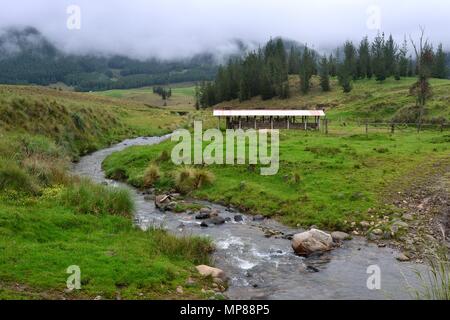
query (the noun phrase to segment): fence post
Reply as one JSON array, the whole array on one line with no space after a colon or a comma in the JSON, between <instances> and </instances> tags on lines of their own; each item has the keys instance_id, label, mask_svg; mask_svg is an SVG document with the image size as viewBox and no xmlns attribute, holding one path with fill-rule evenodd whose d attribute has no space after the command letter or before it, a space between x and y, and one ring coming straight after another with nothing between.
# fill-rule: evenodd
<instances>
[{"instance_id":1,"label":"fence post","mask_svg":"<svg viewBox=\"0 0 450 320\"><path fill-rule=\"evenodd\" d=\"M391 126L391 134L394 134L395 132L395 123L392 123Z\"/></svg>"},{"instance_id":2,"label":"fence post","mask_svg":"<svg viewBox=\"0 0 450 320\"><path fill-rule=\"evenodd\" d=\"M325 123L325 134L328 135L328 118L326 118L324 119Z\"/></svg>"},{"instance_id":3,"label":"fence post","mask_svg":"<svg viewBox=\"0 0 450 320\"><path fill-rule=\"evenodd\" d=\"M368 119L366 119L365 126L365 130L367 136L368 134Z\"/></svg>"}]
</instances>

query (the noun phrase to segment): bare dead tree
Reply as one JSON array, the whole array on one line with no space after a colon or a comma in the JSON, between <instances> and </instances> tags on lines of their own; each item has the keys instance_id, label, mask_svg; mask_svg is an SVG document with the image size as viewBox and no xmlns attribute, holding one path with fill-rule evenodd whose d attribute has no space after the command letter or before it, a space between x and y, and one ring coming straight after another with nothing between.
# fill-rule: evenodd
<instances>
[{"instance_id":1,"label":"bare dead tree","mask_svg":"<svg viewBox=\"0 0 450 320\"><path fill-rule=\"evenodd\" d=\"M425 28L420 27L421 34L417 45L410 35L410 41L414 49L416 60L418 73L417 78L417 82L414 83L410 89L410 93L416 95L416 104L419 108L418 121L418 131L420 132L422 125L423 116L427 100L431 96L432 92L431 87L429 81L431 74L431 68L433 57L433 49L428 40L429 39L424 39L425 35Z\"/></svg>"}]
</instances>

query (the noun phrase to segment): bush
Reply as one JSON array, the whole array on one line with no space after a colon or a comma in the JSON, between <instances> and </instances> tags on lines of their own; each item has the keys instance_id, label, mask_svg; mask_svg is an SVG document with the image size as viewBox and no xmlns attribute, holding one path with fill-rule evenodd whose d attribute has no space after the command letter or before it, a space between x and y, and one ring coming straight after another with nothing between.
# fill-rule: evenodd
<instances>
[{"instance_id":1,"label":"bush","mask_svg":"<svg viewBox=\"0 0 450 320\"><path fill-rule=\"evenodd\" d=\"M170 155L167 150L163 150L157 160L159 162L166 162L170 160L171 159Z\"/></svg>"},{"instance_id":2,"label":"bush","mask_svg":"<svg viewBox=\"0 0 450 320\"><path fill-rule=\"evenodd\" d=\"M65 162L57 159L47 158L43 156L36 155L25 159L22 162L23 167L25 168L27 172L37 178L40 184L46 187L56 184L64 184L68 183L69 179L66 173L67 167Z\"/></svg>"},{"instance_id":3,"label":"bush","mask_svg":"<svg viewBox=\"0 0 450 320\"><path fill-rule=\"evenodd\" d=\"M147 168L144 173L143 182L143 187L148 188L154 186L154 185L160 178L160 172L159 167L153 164L150 164Z\"/></svg>"},{"instance_id":4,"label":"bush","mask_svg":"<svg viewBox=\"0 0 450 320\"><path fill-rule=\"evenodd\" d=\"M183 168L178 170L175 174L175 184L178 191L184 193L189 193L190 191L199 189L206 185L213 183L215 179L214 175L206 169L187 168Z\"/></svg>"},{"instance_id":5,"label":"bush","mask_svg":"<svg viewBox=\"0 0 450 320\"><path fill-rule=\"evenodd\" d=\"M134 203L128 190L100 185L95 184L89 180L83 179L78 182L74 183L66 188L61 195L61 200L64 205L74 208L78 213L85 214L91 214L96 215L105 214L125 216L130 216L134 209Z\"/></svg>"},{"instance_id":6,"label":"bush","mask_svg":"<svg viewBox=\"0 0 450 320\"><path fill-rule=\"evenodd\" d=\"M36 194L40 191L38 187L32 176L28 174L14 162L10 160L6 160L0 159L0 189L5 190L12 190L19 191L31 194Z\"/></svg>"}]
</instances>

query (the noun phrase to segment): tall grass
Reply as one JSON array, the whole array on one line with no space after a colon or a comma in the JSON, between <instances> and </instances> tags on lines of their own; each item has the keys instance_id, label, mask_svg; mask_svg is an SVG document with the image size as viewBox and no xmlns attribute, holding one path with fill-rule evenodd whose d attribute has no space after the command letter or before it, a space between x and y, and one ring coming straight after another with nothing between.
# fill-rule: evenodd
<instances>
[{"instance_id":1,"label":"tall grass","mask_svg":"<svg viewBox=\"0 0 450 320\"><path fill-rule=\"evenodd\" d=\"M13 190L26 193L35 194L39 192L39 188L35 180L32 176L31 176L15 162L11 160L0 159L0 190Z\"/></svg>"},{"instance_id":2,"label":"tall grass","mask_svg":"<svg viewBox=\"0 0 450 320\"><path fill-rule=\"evenodd\" d=\"M208 238L194 237L179 237L169 234L166 230L154 228L151 231L154 241L156 253L169 256L178 259L186 259L193 262L195 264L207 264L211 263L209 255L214 249L212 243Z\"/></svg>"},{"instance_id":3,"label":"tall grass","mask_svg":"<svg viewBox=\"0 0 450 320\"><path fill-rule=\"evenodd\" d=\"M175 185L178 191L184 193L188 193L194 190L198 190L204 186L214 183L215 178L214 174L209 171L205 169L202 169L186 167L177 170L174 175Z\"/></svg>"},{"instance_id":4,"label":"tall grass","mask_svg":"<svg viewBox=\"0 0 450 320\"><path fill-rule=\"evenodd\" d=\"M422 287L414 290L414 294L417 299L424 300L450 300L450 264L449 257L446 251L448 249L444 248L439 251L439 253L429 258L428 261L429 270L424 273L416 272Z\"/></svg>"},{"instance_id":5,"label":"tall grass","mask_svg":"<svg viewBox=\"0 0 450 320\"><path fill-rule=\"evenodd\" d=\"M150 164L147 168L144 173L143 180L143 187L147 188L152 187L153 187L156 182L160 179L160 172L159 167L153 164Z\"/></svg>"},{"instance_id":6,"label":"tall grass","mask_svg":"<svg viewBox=\"0 0 450 320\"><path fill-rule=\"evenodd\" d=\"M128 190L95 184L87 179L83 179L78 182L72 184L65 189L61 196L61 200L64 205L74 208L76 212L83 214L88 214L97 215L106 214L124 216L130 216L134 209L134 203L131 195Z\"/></svg>"}]
</instances>

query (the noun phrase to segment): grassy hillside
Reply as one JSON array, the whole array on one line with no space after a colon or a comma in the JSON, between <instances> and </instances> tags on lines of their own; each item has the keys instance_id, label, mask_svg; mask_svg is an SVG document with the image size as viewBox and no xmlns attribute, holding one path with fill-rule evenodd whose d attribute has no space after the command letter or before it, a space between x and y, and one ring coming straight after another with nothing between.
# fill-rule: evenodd
<instances>
[{"instance_id":1,"label":"grassy hillside","mask_svg":"<svg viewBox=\"0 0 450 320\"><path fill-rule=\"evenodd\" d=\"M127 298L132 299L202 298L201 288L209 285L197 277L195 265L208 262L210 245L207 240L195 238L177 238L159 230L142 232L133 227L132 219L134 203L128 192L118 189L96 185L69 175L70 160L83 154L127 137L166 133L183 124L186 118L135 102L38 87L14 86L0 86L0 299L32 298L37 299L88 299L100 296L105 299ZM78 264L82 273L82 289L71 292L66 291L67 267ZM178 286L184 286L183 294L175 293ZM186 280L191 276L195 284L186 285Z\"/></svg>"},{"instance_id":2,"label":"grassy hillside","mask_svg":"<svg viewBox=\"0 0 450 320\"><path fill-rule=\"evenodd\" d=\"M112 90L95 93L101 96L124 99L138 102L157 107L165 107L168 109L194 109L195 101L195 88L190 82L182 85L178 84L172 88L172 97L165 102L159 95L153 93L152 87L148 87L135 89Z\"/></svg>"},{"instance_id":3,"label":"grassy hillside","mask_svg":"<svg viewBox=\"0 0 450 320\"><path fill-rule=\"evenodd\" d=\"M415 97L409 94L409 88L414 82L415 78L407 78L397 81L391 77L382 83L378 83L374 80L360 80L353 82L353 91L347 94L342 92L335 79L332 80L332 91L325 93L321 91L318 77L313 78L313 86L310 93L306 95L300 93L298 76L290 76L291 97L287 100L275 99L263 102L259 97L241 103L237 101L226 102L219 104L216 108L227 107L245 109L268 108L275 109L279 108L284 109L292 108L307 109L326 109L328 117L332 119L361 119L368 118L372 120L395 120L401 122L415 122ZM432 79L433 97L429 100L425 116L427 121L446 119L450 119L450 80Z\"/></svg>"},{"instance_id":4,"label":"grassy hillside","mask_svg":"<svg viewBox=\"0 0 450 320\"><path fill-rule=\"evenodd\" d=\"M86 94L63 91L43 87L31 86L10 86L0 85L0 121L1 129L5 132L20 132L49 137L75 155L82 154L126 137L146 135L160 135L170 132L181 125L187 119L163 110L149 107L139 102L113 99L92 94Z\"/></svg>"}]
</instances>

